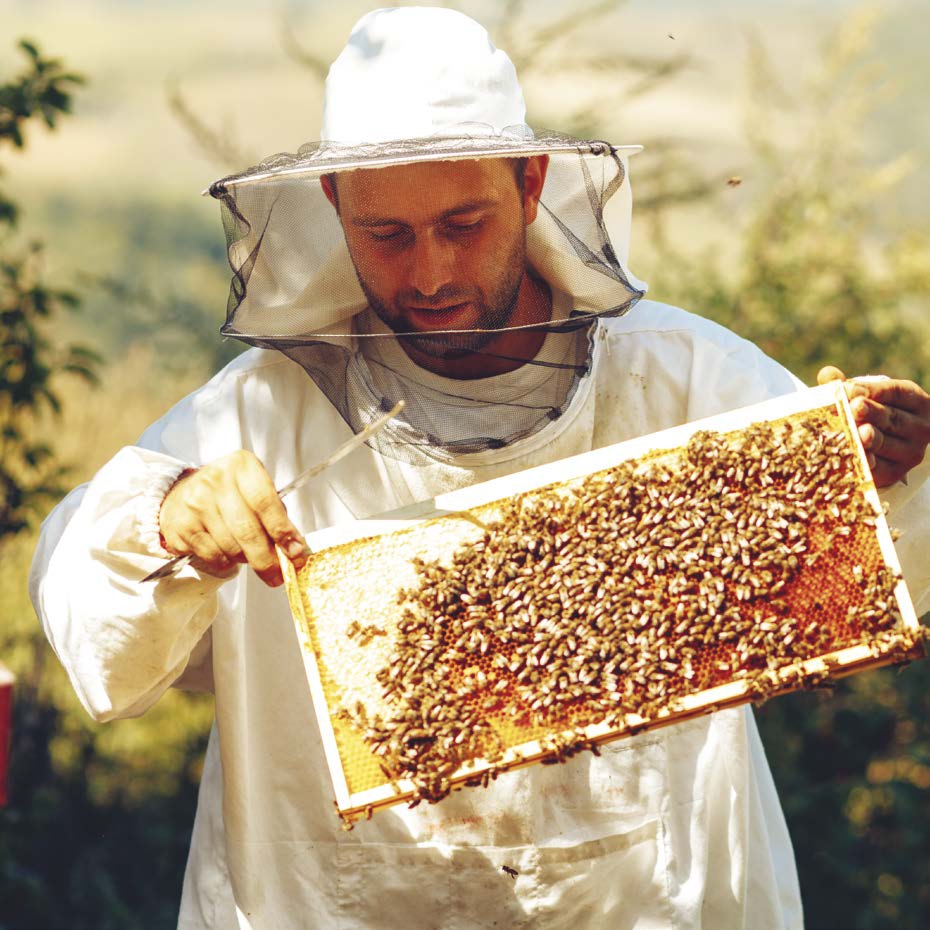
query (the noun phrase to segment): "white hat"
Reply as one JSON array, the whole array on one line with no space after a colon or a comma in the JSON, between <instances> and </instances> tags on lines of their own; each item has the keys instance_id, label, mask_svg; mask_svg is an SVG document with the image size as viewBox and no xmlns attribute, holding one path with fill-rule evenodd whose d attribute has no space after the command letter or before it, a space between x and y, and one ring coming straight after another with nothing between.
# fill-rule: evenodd
<instances>
[{"instance_id":1,"label":"white hat","mask_svg":"<svg viewBox=\"0 0 930 930\"><path fill-rule=\"evenodd\" d=\"M331 67L326 81L321 140L344 144L377 143L416 138L461 135L462 126L471 124L474 132L496 136L515 129L524 136L525 103L513 64L504 51L495 48L483 27L463 14L447 8L397 8L372 11L357 22L345 47Z\"/></svg>"},{"instance_id":2,"label":"white hat","mask_svg":"<svg viewBox=\"0 0 930 930\"><path fill-rule=\"evenodd\" d=\"M346 46L330 68L325 87L321 141L302 146L296 154L278 154L243 172L220 179L208 191L218 198L231 186L283 176L324 174L336 171L451 158L516 157L565 152L615 156L639 152L640 146L613 146L600 140L588 141L550 131L535 133L525 122L525 103L513 64L506 53L494 46L483 26L461 13L447 8L407 7L374 10L357 21Z\"/></svg>"}]
</instances>

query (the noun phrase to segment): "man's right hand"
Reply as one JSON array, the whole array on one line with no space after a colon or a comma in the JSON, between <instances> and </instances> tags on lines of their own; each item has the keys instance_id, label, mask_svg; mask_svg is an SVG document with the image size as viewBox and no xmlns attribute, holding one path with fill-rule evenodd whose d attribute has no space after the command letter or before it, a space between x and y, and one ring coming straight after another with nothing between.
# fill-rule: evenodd
<instances>
[{"instance_id":1,"label":"man's right hand","mask_svg":"<svg viewBox=\"0 0 930 930\"><path fill-rule=\"evenodd\" d=\"M298 568L305 562L307 550L304 538L291 522L270 477L259 459L251 452L241 450L197 469L179 480L169 491L163 502L160 513L160 530L167 549L177 555L190 554L199 569L213 575L224 576L238 563L248 563L268 586L279 586L283 580L275 550L275 543L283 548Z\"/></svg>"}]
</instances>

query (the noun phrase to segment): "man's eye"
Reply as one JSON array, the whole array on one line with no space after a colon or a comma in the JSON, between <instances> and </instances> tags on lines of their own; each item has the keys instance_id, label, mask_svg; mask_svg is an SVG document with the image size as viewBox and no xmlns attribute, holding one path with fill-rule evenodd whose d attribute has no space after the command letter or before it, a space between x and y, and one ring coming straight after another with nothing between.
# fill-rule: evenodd
<instances>
[{"instance_id":1,"label":"man's eye","mask_svg":"<svg viewBox=\"0 0 930 930\"><path fill-rule=\"evenodd\" d=\"M477 230L482 224L482 220L481 219L470 222L461 222L449 223L447 227L450 232L457 233L465 233Z\"/></svg>"},{"instance_id":2,"label":"man's eye","mask_svg":"<svg viewBox=\"0 0 930 930\"><path fill-rule=\"evenodd\" d=\"M376 232L372 230L370 233L371 237L377 241L389 241L398 239L403 235L404 231L403 229L398 227L399 228L391 228Z\"/></svg>"}]
</instances>

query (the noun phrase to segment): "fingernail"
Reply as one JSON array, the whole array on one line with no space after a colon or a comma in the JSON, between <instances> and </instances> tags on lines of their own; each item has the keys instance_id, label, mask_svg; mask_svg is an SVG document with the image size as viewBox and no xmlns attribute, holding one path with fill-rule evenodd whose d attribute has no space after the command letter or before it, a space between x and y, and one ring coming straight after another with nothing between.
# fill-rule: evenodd
<instances>
[{"instance_id":1,"label":"fingernail","mask_svg":"<svg viewBox=\"0 0 930 930\"><path fill-rule=\"evenodd\" d=\"M288 543L286 550L288 556L293 562L306 555L306 548L305 544L298 540L294 539Z\"/></svg>"},{"instance_id":2,"label":"fingernail","mask_svg":"<svg viewBox=\"0 0 930 930\"><path fill-rule=\"evenodd\" d=\"M849 399L868 396L868 389L864 386L855 382L847 382L846 388Z\"/></svg>"}]
</instances>

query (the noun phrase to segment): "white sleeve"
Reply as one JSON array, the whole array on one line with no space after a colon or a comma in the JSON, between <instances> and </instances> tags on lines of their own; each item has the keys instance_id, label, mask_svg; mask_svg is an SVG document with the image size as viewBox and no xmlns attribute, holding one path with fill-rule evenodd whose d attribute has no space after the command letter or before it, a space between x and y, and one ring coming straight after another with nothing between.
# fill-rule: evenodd
<instances>
[{"instance_id":1,"label":"white sleeve","mask_svg":"<svg viewBox=\"0 0 930 930\"><path fill-rule=\"evenodd\" d=\"M806 388L803 383L780 364L763 353L757 346L727 331L716 334L706 321L703 326L720 340L695 351L688 377L688 420L693 420L758 403Z\"/></svg>"},{"instance_id":2,"label":"white sleeve","mask_svg":"<svg viewBox=\"0 0 930 930\"><path fill-rule=\"evenodd\" d=\"M211 577L188 566L174 577L142 584L140 580L170 557L160 543L158 519L162 498L183 469L193 464L155 449L127 446L105 465L88 484L77 488L60 503L43 524L30 575L30 596L47 635L86 710L98 721L140 715L184 673L193 687L209 687L209 629L218 609L218 590L224 579ZM158 423L141 441L158 444L163 432Z\"/></svg>"}]
</instances>

